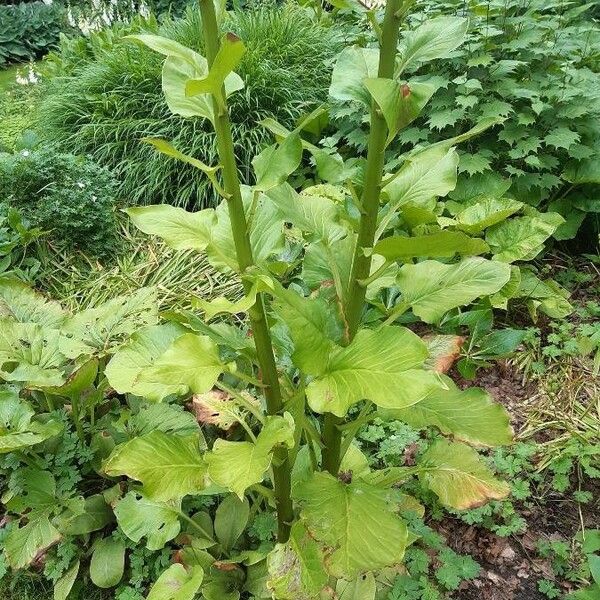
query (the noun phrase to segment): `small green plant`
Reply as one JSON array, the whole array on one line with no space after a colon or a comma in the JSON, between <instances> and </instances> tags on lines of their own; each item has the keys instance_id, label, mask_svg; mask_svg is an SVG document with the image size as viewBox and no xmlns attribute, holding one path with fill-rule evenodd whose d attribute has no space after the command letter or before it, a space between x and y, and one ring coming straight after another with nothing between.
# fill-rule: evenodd
<instances>
[{"instance_id":1,"label":"small green plant","mask_svg":"<svg viewBox=\"0 0 600 600\"><path fill-rule=\"evenodd\" d=\"M47 149L25 150L12 154L0 155L0 205L13 207L34 225L46 231L48 239L52 240L58 247L83 250L90 256L106 256L115 250L118 244L116 216L116 181L110 172L87 159L69 154L59 154Z\"/></svg>"}]
</instances>

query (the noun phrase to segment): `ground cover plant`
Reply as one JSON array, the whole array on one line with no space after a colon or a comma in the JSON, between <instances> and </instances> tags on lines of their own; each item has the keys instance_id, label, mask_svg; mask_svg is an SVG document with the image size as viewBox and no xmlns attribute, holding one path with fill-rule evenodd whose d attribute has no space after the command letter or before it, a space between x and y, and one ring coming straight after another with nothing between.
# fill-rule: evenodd
<instances>
[{"instance_id":1,"label":"ground cover plant","mask_svg":"<svg viewBox=\"0 0 600 600\"><path fill-rule=\"evenodd\" d=\"M509 596L517 589L530 598L568 596L580 599L597 593L598 534L594 520L598 449L591 379L564 378L567 356L591 371L597 346L594 303L576 285L595 282L593 268L549 269L535 259L566 219L548 207L534 208L503 187L484 195L458 178L461 148L499 128L501 118L484 118L429 145L419 144L392 158L395 141L427 108L440 88L436 71L410 76L417 66L455 55L465 37L468 23L461 17L437 17L398 35L412 3L391 0L383 13L370 13L379 43L345 48L333 63L329 98L361 109L370 131L365 154L353 154L346 145L316 142L327 118L320 108L287 126L270 117L259 124L275 143L255 150L250 185L241 185L232 128L234 98L248 92L237 72L248 49L211 2L200 2L206 56L152 30L127 36L132 52L158 52L166 103L175 114L189 114L216 131L217 155L207 164L171 140L148 136L142 143L168 161L195 169L220 200L216 207L193 212L165 204L127 209L128 218L142 233L126 235L127 249L112 269L97 263L89 271L55 255L51 272L38 273L26 250L46 233L29 227L12 208L2 229L5 273L0 281L0 475L3 480L0 573L12 575L1 592L18 599L12 587L35 571L43 582L29 592L62 600L89 597L141 600L288 598L417 600L491 598L489 582ZM526 375L522 400L554 415L537 423L521 420L513 400L510 355L523 348L514 360ZM583 527L569 548L563 538L539 535L539 515L567 514L575 505L566 539L574 536L573 522ZM63 300L53 302L23 282L33 280ZM536 557L511 575L502 569L530 554ZM536 442L513 444L514 432L533 435ZM541 399L524 389L535 380ZM486 390L496 391L513 417ZM26 179L44 176L46 165Z\"/></svg>"},{"instance_id":2,"label":"ground cover plant","mask_svg":"<svg viewBox=\"0 0 600 600\"><path fill-rule=\"evenodd\" d=\"M168 20L160 26L154 18L134 20L131 25L116 24L112 29L91 35L88 42L77 39L63 41L61 55L53 57L53 76L41 107L40 129L48 143L70 152L92 155L99 163L112 169L121 180L120 195L128 204L144 204L164 201L183 206L211 204L215 197L205 178L191 167L166 160L138 141L145 136L164 137L208 163L215 160L217 149L213 131L200 119L189 111L181 115L172 114L161 93L161 59L148 50L137 50L122 42L123 35L144 29L165 35L198 51L202 51L203 44L198 10L189 10L184 19ZM238 70L246 85L245 92L233 97L231 107L234 123L234 139L242 176L248 182L252 175L250 163L258 148L268 143L268 132L254 125L264 118L271 117L290 127L303 114L326 100L330 74L328 67L341 46L342 38L336 28L318 25L298 6L289 4L282 7L264 4L246 11L229 13L226 26L245 40L248 49Z\"/></svg>"}]
</instances>

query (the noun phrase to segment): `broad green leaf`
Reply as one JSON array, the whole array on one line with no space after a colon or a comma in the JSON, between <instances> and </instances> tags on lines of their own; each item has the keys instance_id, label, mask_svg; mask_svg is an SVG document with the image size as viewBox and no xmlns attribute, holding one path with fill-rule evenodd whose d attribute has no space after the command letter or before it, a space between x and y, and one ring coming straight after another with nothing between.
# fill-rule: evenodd
<instances>
[{"instance_id":1,"label":"broad green leaf","mask_svg":"<svg viewBox=\"0 0 600 600\"><path fill-rule=\"evenodd\" d=\"M293 360L295 364L307 374L320 374L335 345L333 340L337 340L341 334L341 329L329 303L322 298L318 297L311 299L301 296L293 290L277 286L274 292L275 296L274 309L289 328L294 347Z\"/></svg>"},{"instance_id":2,"label":"broad green leaf","mask_svg":"<svg viewBox=\"0 0 600 600\"><path fill-rule=\"evenodd\" d=\"M98 587L106 589L116 586L121 580L124 574L125 552L125 546L122 541L110 537L106 537L98 541L95 545L90 564L90 577L93 583Z\"/></svg>"},{"instance_id":3,"label":"broad green leaf","mask_svg":"<svg viewBox=\"0 0 600 600\"><path fill-rule=\"evenodd\" d=\"M215 534L219 542L223 547L225 552L229 552L245 529L248 523L250 506L246 499L240 499L236 496L232 494L225 497L218 507L215 514L214 529Z\"/></svg>"},{"instance_id":4,"label":"broad green leaf","mask_svg":"<svg viewBox=\"0 0 600 600\"><path fill-rule=\"evenodd\" d=\"M175 41L165 37L148 34L140 34L136 35L128 35L123 39L130 40L141 43L152 50L165 56L175 56L192 63L197 60L198 54L192 50Z\"/></svg>"},{"instance_id":5,"label":"broad green leaf","mask_svg":"<svg viewBox=\"0 0 600 600\"><path fill-rule=\"evenodd\" d=\"M273 287L271 280L268 277L256 276L251 288L241 299L232 302L223 296L219 296L208 301L198 298L193 298L192 303L193 307L204 311L206 321L212 320L217 315L223 313L234 315L241 313L247 313L256 302L257 294L263 291L271 291Z\"/></svg>"},{"instance_id":6,"label":"broad green leaf","mask_svg":"<svg viewBox=\"0 0 600 600\"><path fill-rule=\"evenodd\" d=\"M379 241L374 247L373 252L382 256L390 261L408 262L412 259L429 257L433 258L452 257L456 254L465 255L478 255L488 252L489 248L485 242L478 238L472 238L461 232L449 231L441 231L433 234L411 237L392 236Z\"/></svg>"},{"instance_id":7,"label":"broad green leaf","mask_svg":"<svg viewBox=\"0 0 600 600\"><path fill-rule=\"evenodd\" d=\"M339 600L375 600L377 587L375 577L371 572L365 575L360 575L351 581L342 580L338 580L336 587L336 592L338 596Z\"/></svg>"},{"instance_id":8,"label":"broad green leaf","mask_svg":"<svg viewBox=\"0 0 600 600\"><path fill-rule=\"evenodd\" d=\"M217 179L216 173L221 166L211 167L198 159L183 153L175 148L171 143L166 140L158 138L143 138L142 141L151 145L158 151L166 155L191 165L206 174L216 191L224 197L225 193ZM169 206L167 205L158 205L161 206Z\"/></svg>"},{"instance_id":9,"label":"broad green leaf","mask_svg":"<svg viewBox=\"0 0 600 600\"><path fill-rule=\"evenodd\" d=\"M129 393L146 398L152 401L160 401L164 396L162 383L140 382L139 376L143 369L149 368L159 356L163 355L170 346L172 342L188 331L185 327L175 323L167 323L167 324L145 327L133 334L128 342L119 348L106 367L105 374L112 388L121 394Z\"/></svg>"},{"instance_id":10,"label":"broad green leaf","mask_svg":"<svg viewBox=\"0 0 600 600\"><path fill-rule=\"evenodd\" d=\"M60 523L58 525L60 532L66 535L85 535L103 529L105 526L114 521L114 516L112 510L105 500L102 494L95 494L84 499L83 513L61 515Z\"/></svg>"},{"instance_id":11,"label":"broad green leaf","mask_svg":"<svg viewBox=\"0 0 600 600\"><path fill-rule=\"evenodd\" d=\"M169 566L159 577L152 587L147 597L147 600L193 600L203 582L204 574L202 567L195 565L188 572L183 565L177 563Z\"/></svg>"},{"instance_id":12,"label":"broad green leaf","mask_svg":"<svg viewBox=\"0 0 600 600\"><path fill-rule=\"evenodd\" d=\"M398 564L402 560L409 535L405 523L394 513L393 492L358 481L346 484L326 473L314 473L311 479L298 485L294 494L301 507L301 517L310 535L328 551L326 566L331 576L350 580L365 571L374 571L390 565Z\"/></svg>"},{"instance_id":13,"label":"broad green leaf","mask_svg":"<svg viewBox=\"0 0 600 600\"><path fill-rule=\"evenodd\" d=\"M377 229L376 240L389 226L391 220L402 206L412 205L431 210L435 207L435 198L445 195L455 187L457 175L458 155L455 150L440 147L426 150L419 153L410 158L395 175L386 179L381 195L389 201L385 214L381 218Z\"/></svg>"},{"instance_id":14,"label":"broad green leaf","mask_svg":"<svg viewBox=\"0 0 600 600\"><path fill-rule=\"evenodd\" d=\"M576 591L569 594L565 596L564 600L597 600L598 597L600 597L600 584L594 584L587 587Z\"/></svg>"},{"instance_id":15,"label":"broad green leaf","mask_svg":"<svg viewBox=\"0 0 600 600\"><path fill-rule=\"evenodd\" d=\"M68 337L60 331L43 327L36 323L21 323L8 319L0 319L0 379L13 382L18 382L28 387L36 388L54 386L60 386L66 382L66 370L71 360L83 355L91 353L92 349L78 340Z\"/></svg>"},{"instance_id":16,"label":"broad green leaf","mask_svg":"<svg viewBox=\"0 0 600 600\"><path fill-rule=\"evenodd\" d=\"M456 509L463 510L477 507L492 499L500 500L507 496L511 487L506 483L496 479L474 449L464 444L441 440L434 443L422 456L419 465L425 468L419 475L421 482L435 493L443 505Z\"/></svg>"},{"instance_id":17,"label":"broad green leaf","mask_svg":"<svg viewBox=\"0 0 600 600\"><path fill-rule=\"evenodd\" d=\"M178 518L181 509L180 502L176 501L166 503L152 501L135 492L129 492L125 497L117 502L114 509L119 526L125 535L138 544L144 536L147 540L146 545L149 550L159 550L164 547L167 542L175 538L180 533L180 524Z\"/></svg>"},{"instance_id":18,"label":"broad green leaf","mask_svg":"<svg viewBox=\"0 0 600 600\"><path fill-rule=\"evenodd\" d=\"M354 249L357 236L349 233L345 238L333 242L328 248L321 242L309 244L306 248L302 268L302 280L312 290L321 288L325 286L334 286L337 276L341 290L340 299L344 306L347 302Z\"/></svg>"},{"instance_id":19,"label":"broad green leaf","mask_svg":"<svg viewBox=\"0 0 600 600\"><path fill-rule=\"evenodd\" d=\"M166 434L160 431L154 431L143 436L135 438L118 446L104 463L104 472L110 476L126 475L131 478L142 482L145 494L150 500L161 501L180 499L186 495L196 493L205 488L206 468L199 450L199 435L179 436Z\"/></svg>"},{"instance_id":20,"label":"broad green leaf","mask_svg":"<svg viewBox=\"0 0 600 600\"><path fill-rule=\"evenodd\" d=\"M307 388L307 397L311 409L319 413L330 412L341 417L345 416L349 408L358 401L365 399L371 400L381 407L398 408L409 406L423 399L434 388L440 384L436 373L421 369L428 354L426 346L412 331L402 327L383 327L377 330L361 329L348 347L335 346L331 351L327 361L321 365L321 374L310 382Z\"/></svg>"},{"instance_id":21,"label":"broad green leaf","mask_svg":"<svg viewBox=\"0 0 600 600\"><path fill-rule=\"evenodd\" d=\"M563 177L565 180L576 185L585 184L596 184L600 183L600 169L598 157L577 161L571 161L566 167Z\"/></svg>"},{"instance_id":22,"label":"broad green leaf","mask_svg":"<svg viewBox=\"0 0 600 600\"><path fill-rule=\"evenodd\" d=\"M20 569L28 566L42 552L60 541L61 537L60 533L49 521L50 510L36 512L34 516L30 515L27 524L21 527L13 527L4 541L4 551L8 564L14 569Z\"/></svg>"},{"instance_id":23,"label":"broad green leaf","mask_svg":"<svg viewBox=\"0 0 600 600\"><path fill-rule=\"evenodd\" d=\"M263 193L253 193L252 189L247 186L242 186L242 196L255 263L259 265L267 261L270 256L284 248L283 222L275 207ZM217 269L239 271L229 215L229 209L226 201L222 201L216 209L216 224L210 229L210 242L206 248L206 252L210 263Z\"/></svg>"},{"instance_id":24,"label":"broad green leaf","mask_svg":"<svg viewBox=\"0 0 600 600\"><path fill-rule=\"evenodd\" d=\"M207 76L209 71L207 62L204 57L190 49L178 43L163 37L152 35L143 34L127 36L126 39L130 39L140 42L155 51L167 57L163 66L162 79L162 88L169 108L173 113L186 117L201 116L213 120L214 116L212 98L205 94L193 97L186 96L186 87L189 80L203 79ZM225 79L225 90L227 95L242 88L244 83L236 73L230 73Z\"/></svg>"},{"instance_id":25,"label":"broad green leaf","mask_svg":"<svg viewBox=\"0 0 600 600\"><path fill-rule=\"evenodd\" d=\"M177 250L193 249L203 251L210 242L210 230L215 224L215 211L210 209L194 212L188 212L183 209L169 205L163 204L158 205L139 207L132 207L125 210L138 229L149 235L157 235L169 246Z\"/></svg>"},{"instance_id":26,"label":"broad green leaf","mask_svg":"<svg viewBox=\"0 0 600 600\"><path fill-rule=\"evenodd\" d=\"M23 514L27 514L28 520L32 520L40 513L45 513L45 511L51 511L55 508L57 503L56 492L56 482L54 476L48 471L44 471L34 467L21 468L19 480L21 489L19 494L13 494L9 491L3 499L4 504L11 512Z\"/></svg>"},{"instance_id":27,"label":"broad green leaf","mask_svg":"<svg viewBox=\"0 0 600 600\"><path fill-rule=\"evenodd\" d=\"M79 573L80 565L80 561L76 560L73 564L55 583L53 593L53 600L67 600Z\"/></svg>"},{"instance_id":28,"label":"broad green leaf","mask_svg":"<svg viewBox=\"0 0 600 600\"><path fill-rule=\"evenodd\" d=\"M186 96L195 96L201 94L211 94L219 101L221 97L221 90L225 83L226 78L230 75L239 64L245 52L245 47L242 41L233 33L228 33L223 36L216 56L206 76L199 79L191 79L186 83L185 92Z\"/></svg>"},{"instance_id":29,"label":"broad green leaf","mask_svg":"<svg viewBox=\"0 0 600 600\"><path fill-rule=\"evenodd\" d=\"M106 350L120 342L141 327L156 324L158 320L158 306L157 289L153 287L144 287L129 295L116 297L97 307L84 310L67 319L62 328L62 332L66 335L71 334L89 346L102 350Z\"/></svg>"},{"instance_id":30,"label":"broad green leaf","mask_svg":"<svg viewBox=\"0 0 600 600\"><path fill-rule=\"evenodd\" d=\"M411 307L414 314L429 324L438 322L448 310L470 303L479 297L495 293L501 289L510 279L510 265L477 257L470 257L458 263L446 265L436 261L424 261L414 265L407 264L400 269L397 282L402 294L402 302Z\"/></svg>"},{"instance_id":31,"label":"broad green leaf","mask_svg":"<svg viewBox=\"0 0 600 600\"><path fill-rule=\"evenodd\" d=\"M436 86L425 81L401 82L395 80L382 78L369 78L363 82L374 100L381 110L386 122L388 133L386 145L391 143L399 131L416 119L436 90Z\"/></svg>"},{"instance_id":32,"label":"broad green leaf","mask_svg":"<svg viewBox=\"0 0 600 600\"><path fill-rule=\"evenodd\" d=\"M468 19L456 17L437 17L426 21L414 30L406 33L400 43L400 63L396 71L402 71L409 67L415 67L422 63L445 57L464 42L468 26Z\"/></svg>"},{"instance_id":33,"label":"broad green leaf","mask_svg":"<svg viewBox=\"0 0 600 600\"><path fill-rule=\"evenodd\" d=\"M273 596L279 600L315 600L319 598L319 594L327 584L329 577L323 566L324 560L323 552L316 541L309 536L302 523L296 522L292 527L289 540L286 544L277 544L267 558L269 578L267 582L267 588L273 592Z\"/></svg>"},{"instance_id":34,"label":"broad green leaf","mask_svg":"<svg viewBox=\"0 0 600 600\"><path fill-rule=\"evenodd\" d=\"M379 58L379 50L372 48L361 48L355 46L344 49L339 55L333 69L329 94L333 99L344 102L353 101L359 102L370 107L370 95L363 83L365 79L377 77Z\"/></svg>"},{"instance_id":35,"label":"broad green leaf","mask_svg":"<svg viewBox=\"0 0 600 600\"><path fill-rule=\"evenodd\" d=\"M142 406L137 413L129 418L127 422L127 428L129 433L136 436L142 436L157 430L162 432L181 436L198 435L200 432L198 423L195 418L194 415L177 405L162 404L150 404ZM201 449L205 446L200 442Z\"/></svg>"},{"instance_id":36,"label":"broad green leaf","mask_svg":"<svg viewBox=\"0 0 600 600\"><path fill-rule=\"evenodd\" d=\"M56 387L49 387L44 390L51 394L69 398L78 397L95 382L98 372L99 363L97 358L91 358L69 375L68 379L62 386Z\"/></svg>"},{"instance_id":37,"label":"broad green leaf","mask_svg":"<svg viewBox=\"0 0 600 600\"><path fill-rule=\"evenodd\" d=\"M252 164L256 177L255 189L261 191L267 191L285 182L290 175L299 167L302 157L303 150L299 133L294 131L281 142L269 146L263 150L252 160Z\"/></svg>"},{"instance_id":38,"label":"broad green leaf","mask_svg":"<svg viewBox=\"0 0 600 600\"><path fill-rule=\"evenodd\" d=\"M59 329L67 315L58 302L48 300L20 280L4 277L0 281L0 317L9 317L21 323L36 323L44 327Z\"/></svg>"},{"instance_id":39,"label":"broad green leaf","mask_svg":"<svg viewBox=\"0 0 600 600\"><path fill-rule=\"evenodd\" d=\"M293 448L294 442L294 428L288 414L288 418L277 416L267 417L262 429L255 442L232 442L218 438L215 442L212 451L206 454L204 458L208 466L208 475L213 482L234 492L239 498L243 500L245 490L252 485L261 482L265 473L271 464L273 448L281 443Z\"/></svg>"},{"instance_id":40,"label":"broad green leaf","mask_svg":"<svg viewBox=\"0 0 600 600\"><path fill-rule=\"evenodd\" d=\"M172 394L181 395L188 393L203 393L209 391L213 387L224 368L219 356L218 347L208 336L202 336L191 333L186 333L174 340L168 348L147 367L142 367L137 376L137 380L140 384L153 386L158 398L162 399Z\"/></svg>"},{"instance_id":41,"label":"broad green leaf","mask_svg":"<svg viewBox=\"0 0 600 600\"><path fill-rule=\"evenodd\" d=\"M557 213L545 213L538 216L527 216L506 220L489 229L486 233L486 241L489 245L494 255L494 260L510 263L521 260L529 261L535 258L543 249L544 243L565 220Z\"/></svg>"},{"instance_id":42,"label":"broad green leaf","mask_svg":"<svg viewBox=\"0 0 600 600\"><path fill-rule=\"evenodd\" d=\"M33 421L34 411L29 403L19 398L16 392L4 390L0 390L0 454L12 452L38 444L60 433L63 428L62 423L54 421L41 422Z\"/></svg>"},{"instance_id":43,"label":"broad green leaf","mask_svg":"<svg viewBox=\"0 0 600 600\"><path fill-rule=\"evenodd\" d=\"M458 228L472 234L479 234L487 228L505 220L513 214L519 211L522 207L524 203L508 198L500 198L486 197L481 200L469 205L455 215Z\"/></svg>"},{"instance_id":44,"label":"broad green leaf","mask_svg":"<svg viewBox=\"0 0 600 600\"><path fill-rule=\"evenodd\" d=\"M380 413L386 418L401 420L416 429L422 429L433 425L443 433L472 444L486 446L496 446L510 444L514 440L508 414L502 405L494 402L488 393L480 388L469 388L461 391L448 377L444 377L447 389L436 389L420 402L404 409L381 410Z\"/></svg>"},{"instance_id":45,"label":"broad green leaf","mask_svg":"<svg viewBox=\"0 0 600 600\"><path fill-rule=\"evenodd\" d=\"M542 280L529 270L522 268L521 273L520 287L515 297L527 300L534 318L538 309L552 318L557 319L561 319L573 312L573 307L568 300L569 293L552 279Z\"/></svg>"},{"instance_id":46,"label":"broad green leaf","mask_svg":"<svg viewBox=\"0 0 600 600\"><path fill-rule=\"evenodd\" d=\"M286 182L268 191L267 195L277 208L282 219L294 225L304 233L308 234L313 241L322 241L328 245L346 236L349 230L340 223L340 213L339 208L334 201L318 192L317 185L298 193ZM314 194L311 190L315 190Z\"/></svg>"}]
</instances>

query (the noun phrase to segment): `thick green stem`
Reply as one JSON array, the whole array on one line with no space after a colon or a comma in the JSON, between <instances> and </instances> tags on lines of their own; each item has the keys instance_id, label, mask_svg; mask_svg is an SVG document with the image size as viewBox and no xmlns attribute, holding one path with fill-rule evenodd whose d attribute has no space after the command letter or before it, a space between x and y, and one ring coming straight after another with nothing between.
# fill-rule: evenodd
<instances>
[{"instance_id":1,"label":"thick green stem","mask_svg":"<svg viewBox=\"0 0 600 600\"><path fill-rule=\"evenodd\" d=\"M363 190L360 202L361 216L350 281L349 298L345 311L348 327L348 342L352 341L358 329L363 310L367 286L360 284L369 277L371 266L371 253L363 250L372 248L376 228L382 181L386 140L388 132L385 120L377 104L372 100L369 140ZM401 12L402 0L388 0L380 37L380 54L378 70L378 78L393 78L399 31L402 16ZM323 433L323 439L325 446L323 453L323 467L334 475L338 472L340 461L341 432L338 426L340 420L332 414L326 414Z\"/></svg>"},{"instance_id":2,"label":"thick green stem","mask_svg":"<svg viewBox=\"0 0 600 600\"><path fill-rule=\"evenodd\" d=\"M238 264L242 274L254 264L243 203L226 100L225 90L222 88L220 101L213 97L214 123L225 191L228 195L227 201ZM259 293L255 304L249 311L249 317L254 339L263 382L268 414L272 415L280 413L283 407L282 398L263 297ZM275 451L273 471L274 486L278 515L278 541L283 542L287 541L293 516L293 511L290 493L291 487L291 467L286 449L280 448ZM219 33L213 0L200 0L200 4L207 60L210 67L213 63L220 46ZM248 292L252 284L245 281L245 286Z\"/></svg>"}]
</instances>

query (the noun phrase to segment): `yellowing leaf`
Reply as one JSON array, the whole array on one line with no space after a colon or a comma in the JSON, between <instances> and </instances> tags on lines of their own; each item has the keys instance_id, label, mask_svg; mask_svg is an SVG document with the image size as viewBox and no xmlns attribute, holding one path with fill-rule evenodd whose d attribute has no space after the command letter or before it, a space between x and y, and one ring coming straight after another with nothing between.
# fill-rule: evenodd
<instances>
[{"instance_id":1,"label":"yellowing leaf","mask_svg":"<svg viewBox=\"0 0 600 600\"><path fill-rule=\"evenodd\" d=\"M160 431L154 431L146 435L134 438L127 442L118 446L104 463L104 472L110 476L126 475L131 478L142 482L145 494L150 500L162 501L180 499L186 495L200 492L205 486L206 467L198 446L199 436L193 435L184 437L166 434Z\"/></svg>"},{"instance_id":2,"label":"yellowing leaf","mask_svg":"<svg viewBox=\"0 0 600 600\"><path fill-rule=\"evenodd\" d=\"M399 563L403 557L408 538L408 532L405 524L393 511L393 491L372 486L360 481L346 484L326 473L320 472L314 474L309 480L298 485L294 494L301 507L301 518L310 534L328 553L325 562L328 572L334 577L352 579L359 574Z\"/></svg>"},{"instance_id":3,"label":"yellowing leaf","mask_svg":"<svg viewBox=\"0 0 600 600\"><path fill-rule=\"evenodd\" d=\"M147 600L194 600L204 578L204 572L201 566L197 565L190 568L189 573L182 564L173 564L168 567L159 577L152 587L147 597Z\"/></svg>"},{"instance_id":4,"label":"yellowing leaf","mask_svg":"<svg viewBox=\"0 0 600 600\"><path fill-rule=\"evenodd\" d=\"M447 311L459 306L465 305L482 296L492 294L500 290L510 280L510 266L505 264L478 257L472 257L455 264L445 264L435 261L423 261L414 265L406 264L400 269L397 281L402 294L402 302L411 307L414 313L427 323L434 323L440 320Z\"/></svg>"},{"instance_id":5,"label":"yellowing leaf","mask_svg":"<svg viewBox=\"0 0 600 600\"><path fill-rule=\"evenodd\" d=\"M245 490L252 485L260 482L271 463L273 446L284 444L291 448L294 444L294 428L290 418L288 414L286 418L278 416L267 417L263 427L255 442L233 442L221 439L215 441L212 451L205 455L205 460L208 466L208 474L212 481L230 490L243 499Z\"/></svg>"},{"instance_id":6,"label":"yellowing leaf","mask_svg":"<svg viewBox=\"0 0 600 600\"><path fill-rule=\"evenodd\" d=\"M342 418L354 403L367 398L382 407L400 407L414 404L426 396L439 382L436 374L421 368L427 356L427 348L420 338L406 328L398 327L384 327L377 330L361 329L347 348L337 346L331 351L327 363L323 365L324 371L307 386L307 397L311 408L319 413L330 412Z\"/></svg>"},{"instance_id":7,"label":"yellowing leaf","mask_svg":"<svg viewBox=\"0 0 600 600\"><path fill-rule=\"evenodd\" d=\"M498 500L507 496L510 490L510 485L495 478L490 470L481 459L476 451L467 445L440 440L432 445L423 455L419 465L425 468L419 475L421 482L435 493L443 505L460 510L474 508L494 499Z\"/></svg>"},{"instance_id":8,"label":"yellowing leaf","mask_svg":"<svg viewBox=\"0 0 600 600\"><path fill-rule=\"evenodd\" d=\"M168 348L149 366L141 368L136 380L143 384L155 386L161 399L172 394L181 395L188 393L203 393L212 389L218 378L223 371L224 366L221 362L216 344L207 336L202 336L191 333L186 333L174 340Z\"/></svg>"},{"instance_id":9,"label":"yellowing leaf","mask_svg":"<svg viewBox=\"0 0 600 600\"><path fill-rule=\"evenodd\" d=\"M509 421L509 415L501 404L493 402L488 393L480 388L469 388L461 391L449 378L444 378L448 390L435 390L419 403L405 409L381 411L386 418L398 419L417 429L433 426L439 428L442 433L449 434L460 440L473 444L485 446L496 446L510 444L513 440L513 433Z\"/></svg>"}]
</instances>

